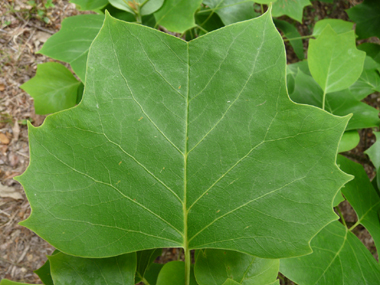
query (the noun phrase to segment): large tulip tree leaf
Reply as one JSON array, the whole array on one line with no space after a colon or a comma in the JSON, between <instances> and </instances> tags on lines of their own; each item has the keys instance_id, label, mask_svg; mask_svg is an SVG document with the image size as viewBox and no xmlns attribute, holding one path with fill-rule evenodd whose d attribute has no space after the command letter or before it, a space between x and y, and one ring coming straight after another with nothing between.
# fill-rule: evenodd
<instances>
[{"instance_id":1,"label":"large tulip tree leaf","mask_svg":"<svg viewBox=\"0 0 380 285\"><path fill-rule=\"evenodd\" d=\"M359 39L363 39L368 38L374 36L380 38L380 1L376 0L365 0L364 2L351 8L351 9L347 10L347 14L349 15L350 19L356 23L356 32Z\"/></svg>"},{"instance_id":2,"label":"large tulip tree leaf","mask_svg":"<svg viewBox=\"0 0 380 285\"><path fill-rule=\"evenodd\" d=\"M191 28L195 26L195 13L200 7L202 0L194 0L190 1L186 0L166 0L160 9L154 13L156 20L156 28L159 25L163 26L170 31L175 32L182 33Z\"/></svg>"},{"instance_id":3,"label":"large tulip tree leaf","mask_svg":"<svg viewBox=\"0 0 380 285\"><path fill-rule=\"evenodd\" d=\"M61 253L58 253L48 257L51 270L51 274L54 284L115 284L126 285L135 284L136 258L136 253L126 254L114 257L97 259L87 258L82 258ZM76 283L72 283L74 279Z\"/></svg>"},{"instance_id":4,"label":"large tulip tree leaf","mask_svg":"<svg viewBox=\"0 0 380 285\"><path fill-rule=\"evenodd\" d=\"M308 57L308 62L311 74L316 81L321 87L325 93L343 90L352 85L359 77L362 72L365 58L365 53L356 49L355 36L354 31L341 34L337 34L328 24L316 40L311 39L309 42Z\"/></svg>"},{"instance_id":5,"label":"large tulip tree leaf","mask_svg":"<svg viewBox=\"0 0 380 285\"><path fill-rule=\"evenodd\" d=\"M203 0L203 4L207 5L208 7L218 15L224 24L227 25L241 21L247 20L258 16L258 13L254 9L254 0L243 1L239 0Z\"/></svg>"},{"instance_id":6,"label":"large tulip tree leaf","mask_svg":"<svg viewBox=\"0 0 380 285\"><path fill-rule=\"evenodd\" d=\"M316 236L311 242L311 246L313 250L312 254L296 258L284 259L280 261L280 272L293 281L300 285L309 284L327 285L336 284L345 284L349 285L366 284L377 284L380 279L380 268L375 259L357 237L341 224L337 220L327 226L320 232Z\"/></svg>"},{"instance_id":7,"label":"large tulip tree leaf","mask_svg":"<svg viewBox=\"0 0 380 285\"><path fill-rule=\"evenodd\" d=\"M278 275L279 265L279 260L275 259L262 259L249 255L237 252L212 249L205 249L196 252L195 265L194 271L197 282L200 285L223 285L229 279L234 280L236 284L249 285L259 284L261 285L270 284L276 281Z\"/></svg>"},{"instance_id":8,"label":"large tulip tree leaf","mask_svg":"<svg viewBox=\"0 0 380 285\"><path fill-rule=\"evenodd\" d=\"M346 184L344 188L341 191L354 209L358 217L358 224L362 224L370 233L375 242L376 247L380 249L380 222L379 218L380 206L380 198L377 192L371 183L362 165L354 162L343 156L339 155L337 159L337 162L341 169L346 172L355 176L353 180Z\"/></svg>"},{"instance_id":9,"label":"large tulip tree leaf","mask_svg":"<svg viewBox=\"0 0 380 285\"><path fill-rule=\"evenodd\" d=\"M84 82L85 78L87 56L89 48L93 40L98 33L104 21L104 15L94 15L90 14L88 15L81 15L67 18L63 20L61 30L49 38L43 46L39 53L46 55L55 59L69 63L80 79Z\"/></svg>"},{"instance_id":10,"label":"large tulip tree leaf","mask_svg":"<svg viewBox=\"0 0 380 285\"><path fill-rule=\"evenodd\" d=\"M23 224L37 233L63 252L89 257L103 257L141 250L169 247L184 247L189 249L218 248L243 252L265 258L287 257L310 253L310 239L328 223L338 218L331 209L333 199L338 189L351 178L334 164L339 141L350 117L337 117L311 106L301 106L290 101L286 92L285 73L286 61L283 41L276 29L269 12L261 17L225 27L189 42L141 25L119 21L107 16L104 25L89 50L85 92L82 102L75 108L49 116L41 128L29 127L31 150L31 162L27 171L19 179L24 186L32 208L32 214Z\"/></svg>"},{"instance_id":11,"label":"large tulip tree leaf","mask_svg":"<svg viewBox=\"0 0 380 285\"><path fill-rule=\"evenodd\" d=\"M273 3L273 16L276 17L283 16L281 15L286 15L294 19L299 22L302 22L302 18L303 12L304 7L311 5L310 0L299 0L295 1L283 0L277 0L277 1Z\"/></svg>"}]
</instances>

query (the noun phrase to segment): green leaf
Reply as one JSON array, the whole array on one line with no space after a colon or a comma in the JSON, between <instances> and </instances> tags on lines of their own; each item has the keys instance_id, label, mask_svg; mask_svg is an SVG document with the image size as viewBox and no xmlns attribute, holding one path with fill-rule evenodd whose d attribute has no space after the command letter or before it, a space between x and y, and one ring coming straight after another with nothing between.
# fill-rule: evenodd
<instances>
[{"instance_id":1,"label":"green leaf","mask_svg":"<svg viewBox=\"0 0 380 285\"><path fill-rule=\"evenodd\" d=\"M86 63L89 48L93 40L98 33L104 21L104 15L92 15L81 15L67 18L63 20L61 30L48 39L39 52L40 53L58 60L66 62L70 64L74 71L83 82L85 81Z\"/></svg>"},{"instance_id":2,"label":"green leaf","mask_svg":"<svg viewBox=\"0 0 380 285\"><path fill-rule=\"evenodd\" d=\"M49 116L40 128L29 127L31 162L28 169L19 179L24 186L33 211L30 217L21 224L30 228L63 252L89 257L101 257L148 249L170 247L183 247L189 249L218 248L243 252L260 257L277 258L310 253L309 241L324 225L338 218L331 209L331 202L337 191L350 177L339 170L334 162L339 142L349 117L339 118L311 106L301 106L290 101L286 92L285 73L286 60L283 42L272 21L270 12L261 17L228 26L188 42L145 26L119 21L107 16L103 27L90 48L86 78L86 90L81 103L75 108Z\"/></svg>"},{"instance_id":3,"label":"green leaf","mask_svg":"<svg viewBox=\"0 0 380 285\"><path fill-rule=\"evenodd\" d=\"M136 22L136 18L135 15L129 12L127 12L123 10L121 10L115 7L110 4L109 4L100 11L102 12L100 13L105 14L105 11L108 11L109 14L114 17L121 20L129 22ZM104 18L103 19L104 21ZM103 21L102 22L103 24ZM100 30L100 27L99 28Z\"/></svg>"},{"instance_id":4,"label":"green leaf","mask_svg":"<svg viewBox=\"0 0 380 285\"><path fill-rule=\"evenodd\" d=\"M339 145L338 152L345 152L350 150L354 148L358 145L360 141L360 137L356 129L351 131L348 131L343 134L341 141Z\"/></svg>"},{"instance_id":5,"label":"green leaf","mask_svg":"<svg viewBox=\"0 0 380 285\"><path fill-rule=\"evenodd\" d=\"M162 6L158 11L154 13L156 20L156 28L159 25L163 26L170 31L174 32L183 33L187 30L195 26L195 13L200 6L203 0L194 0L190 1L186 0L166 0Z\"/></svg>"},{"instance_id":6,"label":"green leaf","mask_svg":"<svg viewBox=\"0 0 380 285\"><path fill-rule=\"evenodd\" d=\"M37 72L35 77L23 84L20 88L27 92L34 100L35 112L38 114L46 114L53 113L76 106L77 100L78 88L80 88L81 82L77 80L65 66L55 62L49 62L47 63L39 64L37 68Z\"/></svg>"},{"instance_id":7,"label":"green leaf","mask_svg":"<svg viewBox=\"0 0 380 285\"><path fill-rule=\"evenodd\" d=\"M309 42L308 56L308 60L310 71L313 77L326 93L344 90L350 86L359 78L362 71L365 57L365 53L356 49L354 31L346 32L348 33L338 34L328 25L318 37L316 40L311 39Z\"/></svg>"},{"instance_id":8,"label":"green leaf","mask_svg":"<svg viewBox=\"0 0 380 285\"><path fill-rule=\"evenodd\" d=\"M151 250L141 251L137 252L137 264L136 279L136 283L143 281L146 272L153 263L157 257L161 255L162 253L162 249L155 249Z\"/></svg>"},{"instance_id":9,"label":"green leaf","mask_svg":"<svg viewBox=\"0 0 380 285\"><path fill-rule=\"evenodd\" d=\"M36 274L37 274L43 283L45 285L54 285L51 275L50 267L50 263L49 258L44 264L43 266L33 272ZM60 252L57 250L56 250L51 254L54 255L58 253Z\"/></svg>"},{"instance_id":10,"label":"green leaf","mask_svg":"<svg viewBox=\"0 0 380 285\"><path fill-rule=\"evenodd\" d=\"M149 268L145 271L144 278L147 282L147 283L151 285L157 283L157 279L160 272L161 271L164 264L162 264L152 263Z\"/></svg>"},{"instance_id":11,"label":"green leaf","mask_svg":"<svg viewBox=\"0 0 380 285\"><path fill-rule=\"evenodd\" d=\"M340 34L348 32L352 30L353 28L354 23L345 21L338 19L325 19L318 21L315 25L313 31L313 35L317 37L318 36L319 36L328 25L336 32L334 33Z\"/></svg>"},{"instance_id":12,"label":"green leaf","mask_svg":"<svg viewBox=\"0 0 380 285\"><path fill-rule=\"evenodd\" d=\"M369 56L375 60L379 65L380 63L380 46L379 44L371 43L363 43L357 47L358 49L366 52L367 56Z\"/></svg>"},{"instance_id":13,"label":"green leaf","mask_svg":"<svg viewBox=\"0 0 380 285\"><path fill-rule=\"evenodd\" d=\"M302 60L304 59L304 54L303 43L300 35L296 27L288 22L276 19L274 19L274 22L277 28L281 30L284 34L284 36L288 39L296 54L299 59ZM299 39L290 40L293 38L297 38Z\"/></svg>"},{"instance_id":14,"label":"green leaf","mask_svg":"<svg viewBox=\"0 0 380 285\"><path fill-rule=\"evenodd\" d=\"M147 0L135 0L135 3L142 5L145 2L147 3L143 6L140 11L141 15L148 15L153 13L157 11L163 5L164 1L165 0L150 0L147 2L145 1ZM131 2L133 3L133 1L115 0L108 0L110 4L119 9L122 10L126 11L133 14L135 13L133 9L126 3Z\"/></svg>"},{"instance_id":15,"label":"green leaf","mask_svg":"<svg viewBox=\"0 0 380 285\"><path fill-rule=\"evenodd\" d=\"M134 253L127 254L114 257L98 259L83 258L67 255L63 253L58 253L48 257L50 262L52 278L53 278L54 284L72 284L74 279L76 284L123 284L127 285L134 284L134 278L136 267L136 254Z\"/></svg>"},{"instance_id":16,"label":"green leaf","mask_svg":"<svg viewBox=\"0 0 380 285\"><path fill-rule=\"evenodd\" d=\"M185 284L185 263L181 261L171 261L173 262L166 263L161 270L158 276L156 285L174 285ZM199 284L195 281L194 274L193 268L191 268L190 285L195 285Z\"/></svg>"},{"instance_id":17,"label":"green leaf","mask_svg":"<svg viewBox=\"0 0 380 285\"><path fill-rule=\"evenodd\" d=\"M374 258L357 237L337 221L335 221L327 226L312 239L311 246L313 250L312 254L296 258L286 259L281 260L280 265L280 272L290 279L298 284L324 284L328 285L335 284L355 285L360 284L377 284L380 279L380 267Z\"/></svg>"},{"instance_id":18,"label":"green leaf","mask_svg":"<svg viewBox=\"0 0 380 285\"><path fill-rule=\"evenodd\" d=\"M204 250L200 250L196 252L195 268L194 269L196 279L199 285L222 285L229 280L234 280L238 284L242 284L246 285L251 284L269 284L275 281L277 278L279 267L279 260L273 259L262 259L242 253L230 251L213 249L208 249Z\"/></svg>"},{"instance_id":19,"label":"green leaf","mask_svg":"<svg viewBox=\"0 0 380 285\"><path fill-rule=\"evenodd\" d=\"M294 1L282 0L278 0L272 4L273 6L273 17L278 17L284 15L286 15L294 19L299 22L302 22L303 8L311 4L309 0L300 0Z\"/></svg>"},{"instance_id":20,"label":"green leaf","mask_svg":"<svg viewBox=\"0 0 380 285\"><path fill-rule=\"evenodd\" d=\"M355 95L351 94L350 90L346 89L346 90L326 94L325 103L326 101L326 110L338 116L344 116L352 113L353 115L348 124L346 129L351 130L378 126L380 123L378 110L358 100ZM292 80L288 84L293 84L293 91L290 95L290 98L297 103L312 105L320 108L322 107L323 91L311 76L306 75L300 70L299 70L293 81L293 77L288 77L288 80Z\"/></svg>"},{"instance_id":21,"label":"green leaf","mask_svg":"<svg viewBox=\"0 0 380 285\"><path fill-rule=\"evenodd\" d=\"M203 0L203 4L207 5L210 9L218 15L224 24L224 25L228 25L234 23L250 19L251 19L260 15L254 10L254 0L247 0L243 1L239 0Z\"/></svg>"},{"instance_id":22,"label":"green leaf","mask_svg":"<svg viewBox=\"0 0 380 285\"><path fill-rule=\"evenodd\" d=\"M27 283L16 282L6 279L2 279L0 282L0 285L31 285Z\"/></svg>"},{"instance_id":23,"label":"green leaf","mask_svg":"<svg viewBox=\"0 0 380 285\"><path fill-rule=\"evenodd\" d=\"M70 3L73 3L79 6L80 7L76 7L80 10L95 10L100 9L107 5L108 4L108 0L70 0Z\"/></svg>"},{"instance_id":24,"label":"green leaf","mask_svg":"<svg viewBox=\"0 0 380 285\"><path fill-rule=\"evenodd\" d=\"M349 87L350 91L358 100L362 100L363 99L369 95L376 92L380 92L380 75L378 70L374 69L372 69L368 70L364 69L358 80L352 85Z\"/></svg>"},{"instance_id":25,"label":"green leaf","mask_svg":"<svg viewBox=\"0 0 380 285\"><path fill-rule=\"evenodd\" d=\"M375 36L376 37L380 38L380 1L376 0L365 0L362 4L357 5L346 11L351 20L356 23L356 34L358 35L358 39L363 39Z\"/></svg>"},{"instance_id":26,"label":"green leaf","mask_svg":"<svg viewBox=\"0 0 380 285\"><path fill-rule=\"evenodd\" d=\"M363 153L366 153L368 155L376 169L379 169L380 167L380 132L372 132L374 133L376 138L376 142L368 149Z\"/></svg>"},{"instance_id":27,"label":"green leaf","mask_svg":"<svg viewBox=\"0 0 380 285\"><path fill-rule=\"evenodd\" d=\"M358 217L358 224L362 224L370 233L378 249L380 245L380 223L378 215L378 211L380 210L380 198L377 192L372 185L362 165L354 162L338 154L337 162L341 169L346 172L355 176L355 178L343 187L341 191L354 209Z\"/></svg>"}]
</instances>

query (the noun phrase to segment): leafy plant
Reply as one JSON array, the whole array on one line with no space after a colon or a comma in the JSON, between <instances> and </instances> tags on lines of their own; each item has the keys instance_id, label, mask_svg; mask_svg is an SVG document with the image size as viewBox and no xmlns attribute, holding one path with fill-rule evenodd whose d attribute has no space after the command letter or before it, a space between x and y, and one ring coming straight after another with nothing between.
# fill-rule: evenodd
<instances>
[{"instance_id":1,"label":"leafy plant","mask_svg":"<svg viewBox=\"0 0 380 285\"><path fill-rule=\"evenodd\" d=\"M74 278L79 285L87 275L103 284L221 284L279 284L278 271L300 284L374 284L380 279L380 266L352 232L359 223L365 226L379 244L379 192L370 182L361 166L336 153L353 149L359 142L358 129L379 126L378 111L362 102L367 95L379 90L380 48L375 44L364 44L356 48L353 24L340 20L322 20L316 24L310 41L306 60L286 66L284 43L272 21L271 10L259 17L252 1L184 1L180 0L120 1L96 1L74 0L77 5L95 10L100 15L81 15L64 20L61 31L46 42L41 53L69 63L84 85L59 63L40 65L36 77L22 86L35 97L37 112L54 113L47 117L42 127L35 128L29 123L31 162L27 171L17 179L23 184L32 208L32 215L23 223L58 249L37 272L45 284L69 284ZM274 19L276 25L292 45L300 59L304 57L303 39L291 21ZM341 224L333 210L344 198L352 205L360 219L349 229L341 215ZM153 263L165 247L183 248L185 261L173 261L163 265ZM309 0L279 11L300 21L298 15ZM180 34L186 41L145 26L165 27ZM377 144L367 152L378 167ZM272 9L276 13L283 1L278 0ZM37 107L40 98L45 105L43 111ZM51 86L47 87L42 82L49 76ZM62 74L56 75L52 68L57 68ZM195 251L193 265L190 250Z\"/></svg>"}]
</instances>

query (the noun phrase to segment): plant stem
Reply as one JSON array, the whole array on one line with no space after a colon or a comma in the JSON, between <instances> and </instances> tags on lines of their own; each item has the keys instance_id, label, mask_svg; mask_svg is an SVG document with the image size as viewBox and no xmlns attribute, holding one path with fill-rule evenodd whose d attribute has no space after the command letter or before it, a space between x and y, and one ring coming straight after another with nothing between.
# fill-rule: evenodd
<instances>
[{"instance_id":1,"label":"plant stem","mask_svg":"<svg viewBox=\"0 0 380 285\"><path fill-rule=\"evenodd\" d=\"M322 109L325 110L325 106L326 96L326 91L324 90L322 101Z\"/></svg>"},{"instance_id":2,"label":"plant stem","mask_svg":"<svg viewBox=\"0 0 380 285\"><path fill-rule=\"evenodd\" d=\"M340 217L345 227L347 227L345 220L339 208L339 206L336 206L335 208L339 214Z\"/></svg>"},{"instance_id":3,"label":"plant stem","mask_svg":"<svg viewBox=\"0 0 380 285\"><path fill-rule=\"evenodd\" d=\"M190 251L188 247L188 245L185 249L185 275L186 285L190 285L190 279L191 261L191 256Z\"/></svg>"},{"instance_id":4,"label":"plant stem","mask_svg":"<svg viewBox=\"0 0 380 285\"><path fill-rule=\"evenodd\" d=\"M307 35L309 36L305 36L293 38L288 39L290 38L288 38L284 39L284 42L293 40L302 39L306 39L311 38L316 36L313 35Z\"/></svg>"},{"instance_id":5,"label":"plant stem","mask_svg":"<svg viewBox=\"0 0 380 285\"><path fill-rule=\"evenodd\" d=\"M206 33L208 33L208 31L204 29L204 28L199 25L197 25L197 28L201 30Z\"/></svg>"},{"instance_id":6,"label":"plant stem","mask_svg":"<svg viewBox=\"0 0 380 285\"><path fill-rule=\"evenodd\" d=\"M261 5L261 14L264 14L264 9L263 4L259 4Z\"/></svg>"},{"instance_id":7,"label":"plant stem","mask_svg":"<svg viewBox=\"0 0 380 285\"><path fill-rule=\"evenodd\" d=\"M140 9L143 8L143 7L146 3L150 1L151 0L146 0L140 5Z\"/></svg>"},{"instance_id":8,"label":"plant stem","mask_svg":"<svg viewBox=\"0 0 380 285\"><path fill-rule=\"evenodd\" d=\"M355 224L348 229L351 233L353 229L357 227L360 223L360 220L358 220Z\"/></svg>"}]
</instances>

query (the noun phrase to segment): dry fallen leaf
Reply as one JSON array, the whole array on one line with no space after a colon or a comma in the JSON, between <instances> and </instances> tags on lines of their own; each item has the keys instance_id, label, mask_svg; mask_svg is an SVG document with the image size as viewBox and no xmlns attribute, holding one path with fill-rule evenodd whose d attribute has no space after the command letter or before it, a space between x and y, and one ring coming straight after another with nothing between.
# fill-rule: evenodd
<instances>
[{"instance_id":1,"label":"dry fallen leaf","mask_svg":"<svg viewBox=\"0 0 380 285\"><path fill-rule=\"evenodd\" d=\"M0 197L3 198L11 198L17 200L23 199L23 197L21 193L17 192L15 188L13 187L3 186L5 185L0 184Z\"/></svg>"},{"instance_id":2,"label":"dry fallen leaf","mask_svg":"<svg viewBox=\"0 0 380 285\"><path fill-rule=\"evenodd\" d=\"M10 141L8 137L3 133L0 132L0 144L3 144L8 145Z\"/></svg>"},{"instance_id":3,"label":"dry fallen leaf","mask_svg":"<svg viewBox=\"0 0 380 285\"><path fill-rule=\"evenodd\" d=\"M4 91L5 89L5 85L4 84L0 84L0 91Z\"/></svg>"}]
</instances>

